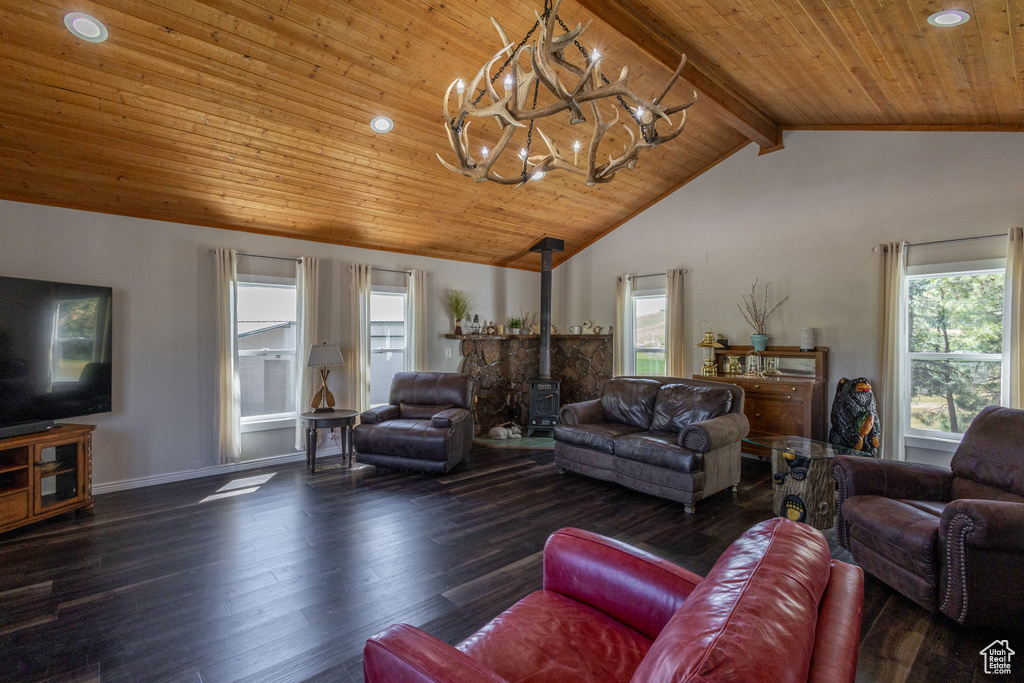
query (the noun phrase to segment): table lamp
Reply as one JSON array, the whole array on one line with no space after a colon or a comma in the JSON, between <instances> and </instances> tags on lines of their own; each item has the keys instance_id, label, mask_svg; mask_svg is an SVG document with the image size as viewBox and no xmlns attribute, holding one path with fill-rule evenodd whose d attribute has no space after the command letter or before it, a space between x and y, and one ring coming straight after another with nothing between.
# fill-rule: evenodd
<instances>
[{"instance_id":1,"label":"table lamp","mask_svg":"<svg viewBox=\"0 0 1024 683\"><path fill-rule=\"evenodd\" d=\"M335 402L333 395L326 385L326 379L329 373L328 367L345 365L339 346L331 344L311 345L307 360L307 367L319 369L321 381L321 386L313 396L311 404L312 412L317 413L330 412L334 410Z\"/></svg>"}]
</instances>

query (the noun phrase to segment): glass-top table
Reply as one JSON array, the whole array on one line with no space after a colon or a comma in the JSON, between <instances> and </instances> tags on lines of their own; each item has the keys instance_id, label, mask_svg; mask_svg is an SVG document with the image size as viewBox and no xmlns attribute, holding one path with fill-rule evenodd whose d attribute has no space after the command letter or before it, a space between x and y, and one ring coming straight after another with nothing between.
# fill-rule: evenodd
<instances>
[{"instance_id":1,"label":"glass-top table","mask_svg":"<svg viewBox=\"0 0 1024 683\"><path fill-rule=\"evenodd\" d=\"M748 436L742 440L746 443L784 452L794 456L816 459L831 459L838 455L868 456L864 452L830 443L799 436L788 436L769 435L765 436Z\"/></svg>"},{"instance_id":2,"label":"glass-top table","mask_svg":"<svg viewBox=\"0 0 1024 683\"><path fill-rule=\"evenodd\" d=\"M743 442L771 449L773 502L774 513L792 520L806 523L819 529L829 529L835 522L836 484L831 475L831 461L836 455L871 456L861 451L799 436L748 436Z\"/></svg>"}]
</instances>

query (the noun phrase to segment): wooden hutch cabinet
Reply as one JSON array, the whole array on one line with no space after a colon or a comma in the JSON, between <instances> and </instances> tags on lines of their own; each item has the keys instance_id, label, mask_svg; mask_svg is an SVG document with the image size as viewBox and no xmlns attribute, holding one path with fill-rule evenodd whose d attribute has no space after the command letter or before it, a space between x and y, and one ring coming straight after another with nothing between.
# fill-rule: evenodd
<instances>
[{"instance_id":1,"label":"wooden hutch cabinet","mask_svg":"<svg viewBox=\"0 0 1024 683\"><path fill-rule=\"evenodd\" d=\"M818 347L813 351L801 351L799 347L771 346L760 354L762 369L771 362L779 374L754 377L742 373L727 372L731 360L738 359L742 366L752 346L732 346L728 349L715 350L719 376L693 376L697 378L733 384L742 387L745 393L744 412L750 422L750 436L795 435L823 441L827 440L827 389L828 347ZM744 452L766 457L770 456L770 449L744 443Z\"/></svg>"},{"instance_id":2,"label":"wooden hutch cabinet","mask_svg":"<svg viewBox=\"0 0 1024 683\"><path fill-rule=\"evenodd\" d=\"M49 517L75 510L85 512L92 509L91 473L92 433L94 426L63 424L44 432L0 440L0 533Z\"/></svg>"}]
</instances>

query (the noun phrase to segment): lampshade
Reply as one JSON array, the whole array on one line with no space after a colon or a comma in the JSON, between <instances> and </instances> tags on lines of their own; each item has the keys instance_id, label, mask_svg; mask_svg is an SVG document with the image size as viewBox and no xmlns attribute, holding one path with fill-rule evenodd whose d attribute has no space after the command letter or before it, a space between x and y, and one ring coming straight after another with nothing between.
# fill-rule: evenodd
<instances>
[{"instance_id":1,"label":"lampshade","mask_svg":"<svg viewBox=\"0 0 1024 683\"><path fill-rule=\"evenodd\" d=\"M341 352L339 346L332 344L311 345L308 356L306 366L311 368L318 367L339 366L344 365L344 360Z\"/></svg>"}]
</instances>

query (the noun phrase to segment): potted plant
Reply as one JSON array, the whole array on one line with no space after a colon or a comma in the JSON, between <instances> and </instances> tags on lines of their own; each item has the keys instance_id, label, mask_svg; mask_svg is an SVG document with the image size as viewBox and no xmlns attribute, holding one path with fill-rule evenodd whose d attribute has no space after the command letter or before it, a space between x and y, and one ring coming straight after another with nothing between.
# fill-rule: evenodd
<instances>
[{"instance_id":1,"label":"potted plant","mask_svg":"<svg viewBox=\"0 0 1024 683\"><path fill-rule=\"evenodd\" d=\"M767 283L764 288L764 295L760 302L756 292L758 281L754 282L750 295L742 297L744 305L738 307L745 320L754 330L751 340L754 350L761 352L767 350L768 336L766 332L766 323L771 314L783 303L788 299L788 295L769 309L769 290L772 283Z\"/></svg>"},{"instance_id":2,"label":"potted plant","mask_svg":"<svg viewBox=\"0 0 1024 683\"><path fill-rule=\"evenodd\" d=\"M509 323L510 331L509 329L510 334L517 335L519 334L523 324L523 319L518 317L514 317L510 319Z\"/></svg>"},{"instance_id":3,"label":"potted plant","mask_svg":"<svg viewBox=\"0 0 1024 683\"><path fill-rule=\"evenodd\" d=\"M447 290L444 295L444 303L455 322L455 329L454 334L458 335L462 335L461 320L467 317L471 306L471 299L468 294L461 290Z\"/></svg>"}]
</instances>

